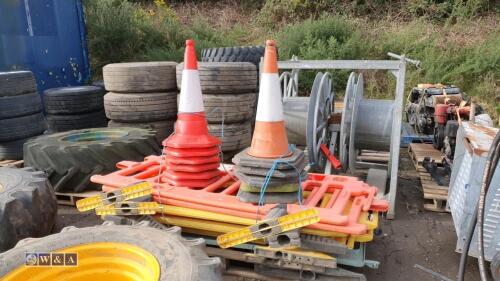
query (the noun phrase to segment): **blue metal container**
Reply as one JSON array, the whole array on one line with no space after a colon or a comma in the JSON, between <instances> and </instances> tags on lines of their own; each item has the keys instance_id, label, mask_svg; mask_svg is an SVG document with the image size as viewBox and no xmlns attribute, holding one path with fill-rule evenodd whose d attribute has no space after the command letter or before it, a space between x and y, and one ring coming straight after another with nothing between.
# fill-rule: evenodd
<instances>
[{"instance_id":1,"label":"blue metal container","mask_svg":"<svg viewBox=\"0 0 500 281\"><path fill-rule=\"evenodd\" d=\"M0 0L0 71L23 70L31 70L35 75L40 93L46 89L55 87L83 85L90 80L90 69L86 41L86 33L83 14L82 0Z\"/></svg>"}]
</instances>

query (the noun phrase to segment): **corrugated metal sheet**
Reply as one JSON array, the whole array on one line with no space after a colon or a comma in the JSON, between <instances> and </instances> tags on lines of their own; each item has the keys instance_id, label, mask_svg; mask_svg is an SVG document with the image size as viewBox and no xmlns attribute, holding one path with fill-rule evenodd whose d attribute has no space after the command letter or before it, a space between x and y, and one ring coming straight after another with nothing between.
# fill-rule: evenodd
<instances>
[{"instance_id":1,"label":"corrugated metal sheet","mask_svg":"<svg viewBox=\"0 0 500 281\"><path fill-rule=\"evenodd\" d=\"M90 78L90 71L86 43L86 34L83 16L82 0L2 0L0 4L0 71L21 70L31 70L35 75L40 90L55 87L81 85L87 82Z\"/></svg>"},{"instance_id":2,"label":"corrugated metal sheet","mask_svg":"<svg viewBox=\"0 0 500 281\"><path fill-rule=\"evenodd\" d=\"M457 251L461 252L464 244L466 234L466 230L470 222L479 197L482 177L486 162L486 156L495 135L498 130L493 128L475 125L469 122L463 122L459 129L457 136L457 142L448 198L449 203L457 236ZM497 251L500 251L500 166L498 166L491 181L490 188L485 204L484 238L485 256L486 260L490 260ZM476 228L469 251L469 255L477 257L478 253L477 234L477 228Z\"/></svg>"}]
</instances>

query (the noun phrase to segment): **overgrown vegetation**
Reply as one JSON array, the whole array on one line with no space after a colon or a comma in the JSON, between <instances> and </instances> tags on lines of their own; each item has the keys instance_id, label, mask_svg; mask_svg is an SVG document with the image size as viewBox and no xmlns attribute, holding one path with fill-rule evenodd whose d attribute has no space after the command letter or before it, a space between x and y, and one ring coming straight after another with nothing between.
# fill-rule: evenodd
<instances>
[{"instance_id":1,"label":"overgrown vegetation","mask_svg":"<svg viewBox=\"0 0 500 281\"><path fill-rule=\"evenodd\" d=\"M192 38L196 39L198 52L204 47L262 44L266 38L276 38L278 42L280 59L289 59L293 54L303 59L387 59L386 52L402 53L422 61L422 69L408 67L406 85L408 89L421 82L456 84L476 100L479 100L497 120L500 113L500 36L498 8L493 1L479 0L414 0L402 1L380 0L349 1L341 0L238 0L202 1L193 2L177 1L166 4L163 0L134 2L125 0L84 0L90 53L93 70L98 76L103 65L113 62L144 60L181 60L185 39ZM381 98L393 95L394 80L386 72L367 72L365 77L368 95ZM341 93L348 76L347 72L337 71L334 73L336 89ZM301 77L302 90L310 89L314 73L304 73Z\"/></svg>"}]
</instances>

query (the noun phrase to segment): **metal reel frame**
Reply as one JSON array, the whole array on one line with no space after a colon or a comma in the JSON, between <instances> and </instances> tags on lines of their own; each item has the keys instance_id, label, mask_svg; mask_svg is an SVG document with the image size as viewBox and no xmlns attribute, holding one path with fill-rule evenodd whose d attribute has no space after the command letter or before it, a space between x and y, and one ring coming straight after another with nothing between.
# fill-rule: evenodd
<instances>
[{"instance_id":1,"label":"metal reel frame","mask_svg":"<svg viewBox=\"0 0 500 281\"><path fill-rule=\"evenodd\" d=\"M349 154L348 150L351 127L351 123L353 110L355 93L356 77L355 73L351 72L347 83L346 90L344 98L344 108L342 113L342 117L340 129L340 140L339 153L340 161L342 166L342 170L344 173L347 169L349 161Z\"/></svg>"},{"instance_id":2,"label":"metal reel frame","mask_svg":"<svg viewBox=\"0 0 500 281\"><path fill-rule=\"evenodd\" d=\"M311 168L317 171L321 171L325 168L327 159L325 155L321 152L320 145L324 143L327 147L330 141L329 120L334 108L334 95L332 77L331 73L327 72L326 73L318 72L315 78L312 89L309 101L307 128L307 132L306 136L307 142L308 155Z\"/></svg>"}]
</instances>

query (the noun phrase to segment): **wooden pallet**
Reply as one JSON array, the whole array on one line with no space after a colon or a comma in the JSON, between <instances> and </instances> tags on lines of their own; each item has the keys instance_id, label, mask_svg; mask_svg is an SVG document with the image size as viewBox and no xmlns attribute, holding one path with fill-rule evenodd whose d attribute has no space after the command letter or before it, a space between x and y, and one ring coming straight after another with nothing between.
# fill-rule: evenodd
<instances>
[{"instance_id":1,"label":"wooden pallet","mask_svg":"<svg viewBox=\"0 0 500 281\"><path fill-rule=\"evenodd\" d=\"M438 164L442 164L442 160L445 155L440 151L435 149L431 144L411 143L408 150L419 176L425 200L429 202L424 204L424 209L429 211L440 212L449 212L449 209L447 205L448 190L448 186L440 186L435 182L427 171L422 165L422 163L425 157L429 157Z\"/></svg>"},{"instance_id":2,"label":"wooden pallet","mask_svg":"<svg viewBox=\"0 0 500 281\"><path fill-rule=\"evenodd\" d=\"M99 191L87 191L85 192L78 193L68 192L55 192L58 204L62 205L71 206L75 206L78 200L86 198L97 195L101 192Z\"/></svg>"},{"instance_id":3,"label":"wooden pallet","mask_svg":"<svg viewBox=\"0 0 500 281\"><path fill-rule=\"evenodd\" d=\"M390 154L389 152L379 151L366 150L362 150L360 154L360 155L357 156L357 160L363 162L388 163L389 162Z\"/></svg>"},{"instance_id":4,"label":"wooden pallet","mask_svg":"<svg viewBox=\"0 0 500 281\"><path fill-rule=\"evenodd\" d=\"M22 160L1 160L0 163L0 167L10 167L19 168L23 167L24 163L24 161Z\"/></svg>"},{"instance_id":5,"label":"wooden pallet","mask_svg":"<svg viewBox=\"0 0 500 281\"><path fill-rule=\"evenodd\" d=\"M444 155L442 152L434 148L432 144L420 143L411 143L408 148L408 151L413 162L416 168L420 167L425 157L429 157L433 160L438 164L442 164L442 162Z\"/></svg>"}]
</instances>

